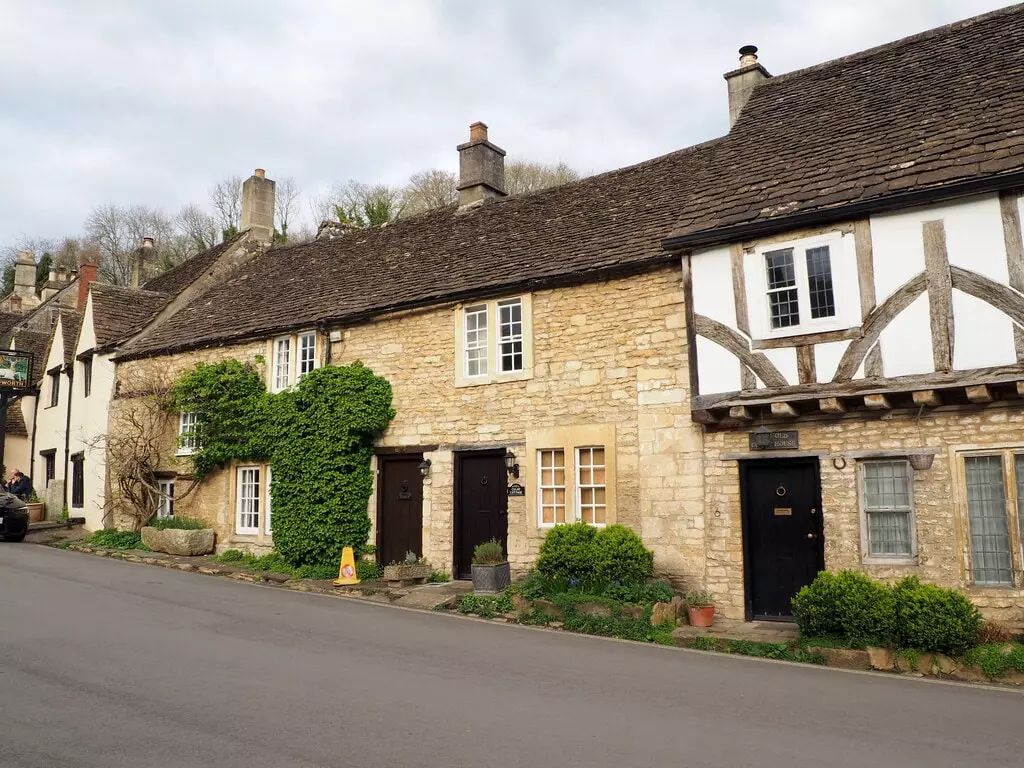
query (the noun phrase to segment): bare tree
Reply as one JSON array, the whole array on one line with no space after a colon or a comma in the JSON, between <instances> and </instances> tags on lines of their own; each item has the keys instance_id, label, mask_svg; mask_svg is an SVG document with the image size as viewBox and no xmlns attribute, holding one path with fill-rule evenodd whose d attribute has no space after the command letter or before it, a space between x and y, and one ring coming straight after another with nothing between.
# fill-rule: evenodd
<instances>
[{"instance_id":1,"label":"bare tree","mask_svg":"<svg viewBox=\"0 0 1024 768\"><path fill-rule=\"evenodd\" d=\"M168 371L156 371L148 367L145 371L121 373L123 377L119 382L119 393L112 404L108 432L91 440L93 446L105 450L112 492L108 498L104 521L107 526L122 527L126 525L136 532L154 516L163 494L157 481L157 471L168 466L165 457L173 456L176 436L174 416L171 412L171 391L173 380ZM186 488L175 487L174 498L178 503L199 485L194 480Z\"/></svg>"},{"instance_id":2,"label":"bare tree","mask_svg":"<svg viewBox=\"0 0 1024 768\"><path fill-rule=\"evenodd\" d=\"M275 191L276 223L281 241L290 241L290 226L298 212L298 202L301 191L294 177L288 177L276 183Z\"/></svg>"},{"instance_id":3,"label":"bare tree","mask_svg":"<svg viewBox=\"0 0 1024 768\"><path fill-rule=\"evenodd\" d=\"M221 235L217 219L199 206L193 203L184 206L179 212L175 219L174 224L180 235L184 236L189 241L192 251L199 252L213 247L220 241Z\"/></svg>"},{"instance_id":4,"label":"bare tree","mask_svg":"<svg viewBox=\"0 0 1024 768\"><path fill-rule=\"evenodd\" d=\"M517 196L579 180L581 174L563 162L555 164L548 164L533 162L521 159L514 159L505 164L505 185L507 194L511 196Z\"/></svg>"},{"instance_id":5,"label":"bare tree","mask_svg":"<svg viewBox=\"0 0 1024 768\"><path fill-rule=\"evenodd\" d=\"M138 269L138 279L142 281L164 269L167 262L167 252L172 246L176 235L171 221L165 213L159 210L140 205L123 207L112 204L104 204L94 208L84 224L85 233L98 247L100 255L100 273L105 280L118 285L131 285ZM138 250L143 237L154 237L154 248L144 251Z\"/></svg>"},{"instance_id":6,"label":"bare tree","mask_svg":"<svg viewBox=\"0 0 1024 768\"><path fill-rule=\"evenodd\" d=\"M242 178L236 175L223 179L215 184L209 191L210 199L217 213L217 218L226 239L229 233L238 232L241 222L242 194Z\"/></svg>"},{"instance_id":7,"label":"bare tree","mask_svg":"<svg viewBox=\"0 0 1024 768\"><path fill-rule=\"evenodd\" d=\"M418 172L412 175L404 190L404 199L403 216L415 215L426 211L445 207L453 204L458 201L457 178L453 172L435 168Z\"/></svg>"},{"instance_id":8,"label":"bare tree","mask_svg":"<svg viewBox=\"0 0 1024 768\"><path fill-rule=\"evenodd\" d=\"M326 194L318 196L311 201L310 208L315 220L320 221L329 221L334 220L356 227L379 227L396 220L403 212L403 189L382 184L366 184L351 180L342 185L334 185Z\"/></svg>"}]
</instances>

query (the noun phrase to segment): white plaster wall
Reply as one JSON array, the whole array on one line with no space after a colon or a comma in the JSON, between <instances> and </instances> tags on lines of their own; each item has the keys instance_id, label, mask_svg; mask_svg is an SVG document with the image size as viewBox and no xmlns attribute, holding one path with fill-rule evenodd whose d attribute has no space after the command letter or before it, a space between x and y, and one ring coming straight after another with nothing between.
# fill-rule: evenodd
<instances>
[{"instance_id":1,"label":"white plaster wall","mask_svg":"<svg viewBox=\"0 0 1024 768\"><path fill-rule=\"evenodd\" d=\"M696 338L697 354L699 394L712 394L737 391L741 390L741 366L739 360L731 353L714 342L699 336Z\"/></svg>"},{"instance_id":2,"label":"white plaster wall","mask_svg":"<svg viewBox=\"0 0 1024 768\"><path fill-rule=\"evenodd\" d=\"M86 306L81 330L75 354L75 375L71 396L71 430L69 438L69 450L71 454L84 452L84 507L71 512L86 517L86 529L97 530L104 527L104 509L106 497L106 451L103 439L108 427L109 406L113 391L115 376L115 366L109 355L94 355L92 366L92 382L89 397L85 396L82 363L76 359L78 355L95 347L92 300L90 296Z\"/></svg>"},{"instance_id":3,"label":"white plaster wall","mask_svg":"<svg viewBox=\"0 0 1024 768\"><path fill-rule=\"evenodd\" d=\"M930 325L929 307L927 294L917 298L905 311L901 313L882 331L880 338L883 361L883 370L886 377L934 372ZM859 371L858 376L863 376L863 371Z\"/></svg>"},{"instance_id":4,"label":"white plaster wall","mask_svg":"<svg viewBox=\"0 0 1024 768\"><path fill-rule=\"evenodd\" d=\"M842 357L850 343L848 340L818 344L814 346L816 379L820 383L826 383L831 381L835 374Z\"/></svg>"},{"instance_id":5,"label":"white plaster wall","mask_svg":"<svg viewBox=\"0 0 1024 768\"><path fill-rule=\"evenodd\" d=\"M1007 316L984 301L955 290L953 290L954 332L953 366L955 371L1015 364L1016 358L1011 320Z\"/></svg>"},{"instance_id":6,"label":"white plaster wall","mask_svg":"<svg viewBox=\"0 0 1024 768\"><path fill-rule=\"evenodd\" d=\"M732 273L730 248L724 247L694 253L691 257L691 268L693 288L693 307L696 314L703 315L722 323L733 329L737 326L733 294Z\"/></svg>"},{"instance_id":7,"label":"white plaster wall","mask_svg":"<svg viewBox=\"0 0 1024 768\"><path fill-rule=\"evenodd\" d=\"M796 351L792 346L788 348L767 349L763 351L766 356L775 366L790 385L798 384L799 380Z\"/></svg>"},{"instance_id":8,"label":"white plaster wall","mask_svg":"<svg viewBox=\"0 0 1024 768\"><path fill-rule=\"evenodd\" d=\"M38 494L42 498L45 485L45 463L40 455L43 451L55 449L55 481L65 480L65 437L67 429L67 407L69 395L69 379L63 372L60 377L59 400L56 406L50 407L50 378L45 372L57 366L64 366L64 350L62 336L62 322L59 318L52 333L49 355L43 368L44 373L36 419L36 433L34 463L35 474L33 481ZM60 515L61 509L49 509L49 504L46 513L49 518L55 518Z\"/></svg>"}]
</instances>

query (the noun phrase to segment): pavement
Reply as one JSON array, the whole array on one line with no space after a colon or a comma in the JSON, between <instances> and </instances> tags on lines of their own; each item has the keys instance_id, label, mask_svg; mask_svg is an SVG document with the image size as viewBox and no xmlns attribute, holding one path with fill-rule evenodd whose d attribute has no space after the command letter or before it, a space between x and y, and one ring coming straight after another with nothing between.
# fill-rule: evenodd
<instances>
[{"instance_id":1,"label":"pavement","mask_svg":"<svg viewBox=\"0 0 1024 768\"><path fill-rule=\"evenodd\" d=\"M428 766L603 768L659 765L691 768L759 766L1021 766L1023 695L1015 690L847 672L597 639L259 586L24 544L0 545L0 767L157 767L350 766L361 768Z\"/></svg>"}]
</instances>

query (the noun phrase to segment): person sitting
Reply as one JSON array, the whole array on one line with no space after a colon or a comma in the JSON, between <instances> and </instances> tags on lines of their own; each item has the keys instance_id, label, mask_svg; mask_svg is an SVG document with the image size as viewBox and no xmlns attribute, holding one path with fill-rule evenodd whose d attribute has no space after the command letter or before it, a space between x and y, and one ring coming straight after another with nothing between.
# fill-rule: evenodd
<instances>
[{"instance_id":1,"label":"person sitting","mask_svg":"<svg viewBox=\"0 0 1024 768\"><path fill-rule=\"evenodd\" d=\"M24 501L28 501L33 492L32 482L30 478L19 471L15 469L11 481L7 486L8 491Z\"/></svg>"}]
</instances>

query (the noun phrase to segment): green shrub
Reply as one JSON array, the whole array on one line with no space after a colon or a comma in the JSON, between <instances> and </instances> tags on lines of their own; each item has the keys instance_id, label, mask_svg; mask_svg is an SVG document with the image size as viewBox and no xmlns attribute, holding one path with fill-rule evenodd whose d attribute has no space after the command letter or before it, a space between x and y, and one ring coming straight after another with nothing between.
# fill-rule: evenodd
<instances>
[{"instance_id":1,"label":"green shrub","mask_svg":"<svg viewBox=\"0 0 1024 768\"><path fill-rule=\"evenodd\" d=\"M356 574L360 581L373 581L379 579L382 575L382 567L375 562L363 560L356 561ZM336 575L329 578L337 578L338 566L332 566Z\"/></svg>"},{"instance_id":2,"label":"green shrub","mask_svg":"<svg viewBox=\"0 0 1024 768\"><path fill-rule=\"evenodd\" d=\"M1024 645L1015 642L1009 644L1003 643L985 644L976 646L968 650L964 656L964 662L979 666L986 675L991 678L997 678L1012 670L1024 673Z\"/></svg>"},{"instance_id":3,"label":"green shrub","mask_svg":"<svg viewBox=\"0 0 1024 768\"><path fill-rule=\"evenodd\" d=\"M887 645L893 636L895 617L893 590L861 573L849 571L842 571L838 573L820 572L811 585L804 587L792 600L793 616L803 636L828 636L840 638L854 646L869 644Z\"/></svg>"},{"instance_id":4,"label":"green shrub","mask_svg":"<svg viewBox=\"0 0 1024 768\"><path fill-rule=\"evenodd\" d=\"M473 552L472 563L476 565L497 565L505 562L505 559L502 545L497 539L493 538L488 541L482 543L476 546Z\"/></svg>"},{"instance_id":5,"label":"green shrub","mask_svg":"<svg viewBox=\"0 0 1024 768\"><path fill-rule=\"evenodd\" d=\"M540 548L537 564L538 572L551 579L564 579L570 581L591 580L595 579L593 543L597 530L586 523L579 523L557 525L548 532Z\"/></svg>"},{"instance_id":6,"label":"green shrub","mask_svg":"<svg viewBox=\"0 0 1024 768\"><path fill-rule=\"evenodd\" d=\"M248 555L240 550L232 549L224 552L220 555L214 558L212 558L224 563L234 563L244 561Z\"/></svg>"},{"instance_id":7,"label":"green shrub","mask_svg":"<svg viewBox=\"0 0 1024 768\"><path fill-rule=\"evenodd\" d=\"M138 532L114 530L98 530L87 540L89 544L112 549L144 549L141 539L141 535Z\"/></svg>"},{"instance_id":8,"label":"green shrub","mask_svg":"<svg viewBox=\"0 0 1024 768\"><path fill-rule=\"evenodd\" d=\"M499 595L489 596L481 596L473 594L464 595L459 605L459 612L466 614L474 614L484 618L491 618L500 613L511 613L514 609L510 595L504 593Z\"/></svg>"},{"instance_id":9,"label":"green shrub","mask_svg":"<svg viewBox=\"0 0 1024 768\"><path fill-rule=\"evenodd\" d=\"M333 580L337 578L339 573L339 567L333 564L320 564L316 565L303 565L294 570L294 577L297 579ZM358 563L357 565L357 574L358 572Z\"/></svg>"},{"instance_id":10,"label":"green shrub","mask_svg":"<svg viewBox=\"0 0 1024 768\"><path fill-rule=\"evenodd\" d=\"M896 642L899 647L955 655L963 653L977 642L983 623L980 613L965 595L956 590L922 583L917 577L907 577L896 584L892 591L895 598L896 628Z\"/></svg>"},{"instance_id":11,"label":"green shrub","mask_svg":"<svg viewBox=\"0 0 1024 768\"><path fill-rule=\"evenodd\" d=\"M175 517L155 518L148 523L148 526L160 530L174 529L189 530L202 530L210 527L205 521L199 518L186 516L179 516Z\"/></svg>"},{"instance_id":12,"label":"green shrub","mask_svg":"<svg viewBox=\"0 0 1024 768\"><path fill-rule=\"evenodd\" d=\"M597 531L593 537L590 549L593 559L593 577L600 582L627 584L641 583L653 573L653 553L645 547L639 536L630 529L622 525L611 525Z\"/></svg>"},{"instance_id":13,"label":"green shrub","mask_svg":"<svg viewBox=\"0 0 1024 768\"><path fill-rule=\"evenodd\" d=\"M446 583L451 581L451 575L444 571L433 571L428 579L428 583Z\"/></svg>"}]
</instances>

